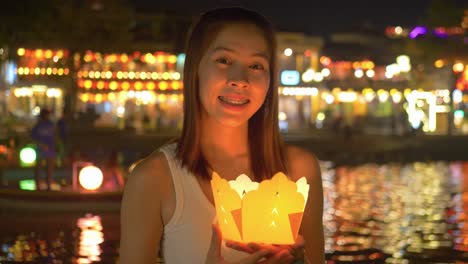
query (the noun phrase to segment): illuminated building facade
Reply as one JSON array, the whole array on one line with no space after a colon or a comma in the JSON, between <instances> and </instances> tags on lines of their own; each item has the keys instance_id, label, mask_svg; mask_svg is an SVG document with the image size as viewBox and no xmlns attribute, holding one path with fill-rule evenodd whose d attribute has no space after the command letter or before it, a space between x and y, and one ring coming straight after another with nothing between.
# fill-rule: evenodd
<instances>
[{"instance_id":1,"label":"illuminated building facade","mask_svg":"<svg viewBox=\"0 0 468 264\"><path fill-rule=\"evenodd\" d=\"M332 34L329 41L315 46L316 53L307 61L311 64L304 67L303 60L308 60L305 51L311 46L294 47L294 42L288 43L287 39L279 46L280 62L280 125L284 130L307 128L307 127L340 129L347 126L358 132L384 134L397 134L401 135L417 131L433 134L462 133L468 133L468 123L466 119L466 107L468 100L466 85L468 78L465 61L458 59L451 61L444 59L436 60L433 65L425 65L404 54L404 48L401 42L377 32L356 31ZM458 34L459 30L453 30L438 28L437 32ZM284 63L284 59L293 57L288 63ZM453 102L453 121L450 120ZM452 122L454 129L449 128ZM466 54L461 51L459 55Z\"/></svg>"},{"instance_id":2,"label":"illuminated building facade","mask_svg":"<svg viewBox=\"0 0 468 264\"><path fill-rule=\"evenodd\" d=\"M57 49L25 48L21 47L16 49L11 50L14 59L8 62L6 66L8 87L7 110L16 118L22 120L33 120L42 107L50 110L53 117L60 117L65 103L64 98L68 91L70 83L69 52L65 49Z\"/></svg>"},{"instance_id":3,"label":"illuminated building facade","mask_svg":"<svg viewBox=\"0 0 468 264\"><path fill-rule=\"evenodd\" d=\"M153 130L163 127L177 128L182 118L182 71L184 56L165 52L142 53L137 51L132 53L104 54L97 52L87 51L82 57L75 55L75 63L78 67L77 75L78 97L77 112L94 111L101 117L96 121L96 125L124 128L132 128L138 131Z\"/></svg>"}]
</instances>

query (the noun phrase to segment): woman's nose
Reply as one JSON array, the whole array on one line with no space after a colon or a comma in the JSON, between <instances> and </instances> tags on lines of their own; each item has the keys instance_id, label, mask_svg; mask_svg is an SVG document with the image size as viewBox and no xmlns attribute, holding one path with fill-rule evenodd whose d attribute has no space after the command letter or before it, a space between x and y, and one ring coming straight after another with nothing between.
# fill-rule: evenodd
<instances>
[{"instance_id":1,"label":"woman's nose","mask_svg":"<svg viewBox=\"0 0 468 264\"><path fill-rule=\"evenodd\" d=\"M237 65L231 67L229 73L229 77L228 81L230 86L238 87L240 88L244 88L248 86L249 85L248 76L247 70L243 67L239 65Z\"/></svg>"}]
</instances>

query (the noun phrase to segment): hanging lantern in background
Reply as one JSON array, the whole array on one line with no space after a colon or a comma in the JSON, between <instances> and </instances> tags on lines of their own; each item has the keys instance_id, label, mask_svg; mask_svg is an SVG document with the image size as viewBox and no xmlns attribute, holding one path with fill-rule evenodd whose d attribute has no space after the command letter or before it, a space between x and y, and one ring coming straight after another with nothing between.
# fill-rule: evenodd
<instances>
[{"instance_id":1,"label":"hanging lantern in background","mask_svg":"<svg viewBox=\"0 0 468 264\"><path fill-rule=\"evenodd\" d=\"M251 181L249 177L244 174L240 175L235 181L227 181L214 172L211 183L217 215L218 223L224 238L230 240L248 243L249 242L276 244L294 244L298 233L308 195L309 186L304 176L296 182L289 180L286 175L280 172L274 175L271 179L263 181L259 183Z\"/></svg>"}]
</instances>

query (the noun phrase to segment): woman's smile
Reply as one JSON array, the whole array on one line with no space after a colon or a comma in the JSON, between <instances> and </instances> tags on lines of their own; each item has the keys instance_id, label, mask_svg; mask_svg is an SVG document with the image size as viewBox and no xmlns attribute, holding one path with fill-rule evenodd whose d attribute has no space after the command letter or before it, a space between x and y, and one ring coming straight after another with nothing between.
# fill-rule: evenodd
<instances>
[{"instance_id":1,"label":"woman's smile","mask_svg":"<svg viewBox=\"0 0 468 264\"><path fill-rule=\"evenodd\" d=\"M244 97L234 96L218 96L219 101L226 109L238 111L245 109L250 102L250 100Z\"/></svg>"}]
</instances>

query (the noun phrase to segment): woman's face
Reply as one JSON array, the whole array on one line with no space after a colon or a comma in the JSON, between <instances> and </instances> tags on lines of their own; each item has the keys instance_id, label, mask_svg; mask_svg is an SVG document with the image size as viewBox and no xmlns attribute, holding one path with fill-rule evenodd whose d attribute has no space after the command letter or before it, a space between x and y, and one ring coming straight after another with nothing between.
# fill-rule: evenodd
<instances>
[{"instance_id":1,"label":"woman's face","mask_svg":"<svg viewBox=\"0 0 468 264\"><path fill-rule=\"evenodd\" d=\"M202 120L211 119L221 124L234 127L246 125L248 121L262 105L266 96L270 82L270 61L267 43L261 31L255 25L241 24L227 25L221 30L207 49L200 62L198 73L199 81L199 96L202 107Z\"/></svg>"}]
</instances>

